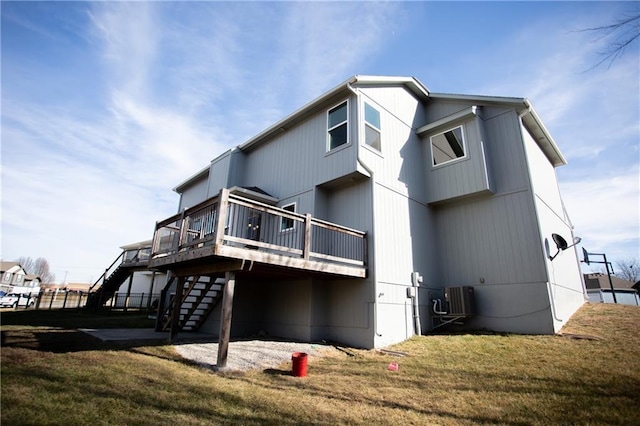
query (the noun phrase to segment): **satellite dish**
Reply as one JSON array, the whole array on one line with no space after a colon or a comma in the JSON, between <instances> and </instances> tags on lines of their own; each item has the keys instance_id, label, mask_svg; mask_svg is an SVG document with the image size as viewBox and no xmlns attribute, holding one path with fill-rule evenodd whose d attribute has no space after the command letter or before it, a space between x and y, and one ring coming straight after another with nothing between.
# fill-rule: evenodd
<instances>
[{"instance_id":1,"label":"satellite dish","mask_svg":"<svg viewBox=\"0 0 640 426\"><path fill-rule=\"evenodd\" d=\"M558 234L552 233L552 238L554 241L559 252L567 249L568 248L568 244L566 240L561 236Z\"/></svg>"},{"instance_id":2,"label":"satellite dish","mask_svg":"<svg viewBox=\"0 0 640 426\"><path fill-rule=\"evenodd\" d=\"M547 256L551 261L562 251L574 246L580 242L582 238L576 237L573 238L573 243L569 246L567 242L560 234L553 233L552 238L555 243L557 248L557 252L551 257L550 253L549 242L545 237L545 249ZM587 259L586 252L585 253L585 259Z\"/></svg>"},{"instance_id":3,"label":"satellite dish","mask_svg":"<svg viewBox=\"0 0 640 426\"><path fill-rule=\"evenodd\" d=\"M587 264L588 265L590 264L589 257L588 258L588 253L584 247L582 249L584 258L583 262Z\"/></svg>"}]
</instances>

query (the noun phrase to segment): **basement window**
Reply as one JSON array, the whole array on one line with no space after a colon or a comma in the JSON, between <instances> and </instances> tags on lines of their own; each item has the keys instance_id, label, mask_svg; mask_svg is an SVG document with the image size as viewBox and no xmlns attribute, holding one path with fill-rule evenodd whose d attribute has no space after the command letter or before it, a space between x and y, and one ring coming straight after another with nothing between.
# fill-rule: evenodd
<instances>
[{"instance_id":1,"label":"basement window","mask_svg":"<svg viewBox=\"0 0 640 426\"><path fill-rule=\"evenodd\" d=\"M365 143L375 149L381 152L381 133L380 116L380 112L367 103L365 101L364 105L365 113Z\"/></svg>"},{"instance_id":2,"label":"basement window","mask_svg":"<svg viewBox=\"0 0 640 426\"><path fill-rule=\"evenodd\" d=\"M462 126L460 126L436 135L430 138L431 146L431 150L433 162L433 166L443 164L465 157L465 147Z\"/></svg>"},{"instance_id":3,"label":"basement window","mask_svg":"<svg viewBox=\"0 0 640 426\"><path fill-rule=\"evenodd\" d=\"M327 152L347 143L348 141L348 102L346 101L341 104L329 110L327 114L327 126L328 130L327 141Z\"/></svg>"}]
</instances>

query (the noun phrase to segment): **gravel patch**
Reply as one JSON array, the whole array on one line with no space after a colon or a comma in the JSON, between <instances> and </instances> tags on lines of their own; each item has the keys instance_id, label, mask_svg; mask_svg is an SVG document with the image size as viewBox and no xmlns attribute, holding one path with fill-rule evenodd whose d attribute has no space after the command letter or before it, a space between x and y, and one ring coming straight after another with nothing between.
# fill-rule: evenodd
<instances>
[{"instance_id":1,"label":"gravel patch","mask_svg":"<svg viewBox=\"0 0 640 426\"><path fill-rule=\"evenodd\" d=\"M327 354L335 349L330 345L262 340L230 341L226 370L243 371L254 369L266 369L280 367L283 363L288 362L289 366L284 368L291 368L291 357L293 352L303 352L309 354L309 363L313 357L319 357ZM174 346L177 352L183 357L209 368L216 369L218 349L218 343L187 343Z\"/></svg>"}]
</instances>

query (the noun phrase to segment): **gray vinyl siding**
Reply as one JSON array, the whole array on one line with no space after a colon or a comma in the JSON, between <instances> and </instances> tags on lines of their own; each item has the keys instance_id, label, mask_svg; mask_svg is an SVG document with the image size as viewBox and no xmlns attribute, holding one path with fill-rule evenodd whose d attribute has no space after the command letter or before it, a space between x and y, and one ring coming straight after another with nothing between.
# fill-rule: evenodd
<instances>
[{"instance_id":1,"label":"gray vinyl siding","mask_svg":"<svg viewBox=\"0 0 640 426\"><path fill-rule=\"evenodd\" d=\"M417 125L421 126L428 123L434 122L443 118L464 110L473 104L465 101L436 100L432 100L427 103L425 110L425 121Z\"/></svg>"},{"instance_id":2,"label":"gray vinyl siding","mask_svg":"<svg viewBox=\"0 0 640 426\"><path fill-rule=\"evenodd\" d=\"M538 262L539 242L535 213L531 205L531 196L527 191L486 199L468 200L439 208L436 214L436 232L438 244L439 263L441 271L440 280L445 286L464 285L475 285L482 286L481 279L487 284L498 285L520 282L530 282L543 281L547 278Z\"/></svg>"},{"instance_id":3,"label":"gray vinyl siding","mask_svg":"<svg viewBox=\"0 0 640 426\"><path fill-rule=\"evenodd\" d=\"M490 108L484 108L481 113L483 126L478 129L482 137L495 195L487 197L464 199L438 206L436 210L436 235L439 272L438 281L442 287L468 285L473 286L475 291L477 314L467 325L473 328L485 328L527 333L549 333L554 331L551 309L547 287L547 274L541 253L540 229L529 178L529 170L519 120L514 110ZM538 170L546 175L554 170Z\"/></svg>"},{"instance_id":4,"label":"gray vinyl siding","mask_svg":"<svg viewBox=\"0 0 640 426\"><path fill-rule=\"evenodd\" d=\"M179 207L179 212L185 209L193 206L208 198L207 196L208 180L206 175L204 177L187 188L181 193Z\"/></svg>"},{"instance_id":5,"label":"gray vinyl siding","mask_svg":"<svg viewBox=\"0 0 640 426\"><path fill-rule=\"evenodd\" d=\"M411 301L406 295L406 288L411 285L411 273L418 270L425 278L425 282L432 282L435 278L433 214L426 204L424 150L423 141L415 134L415 128L425 123L423 104L410 93L399 87L361 89L361 107L365 101L380 112L381 126L381 152L376 151L365 145L362 139L360 147L360 160L372 171L374 184L373 190L375 231L369 243L376 248L369 250L376 260L369 265L370 275L375 279L376 327L375 347L384 346L413 336L413 321ZM422 323L427 326L428 296L425 292L420 294L423 314Z\"/></svg>"},{"instance_id":6,"label":"gray vinyl siding","mask_svg":"<svg viewBox=\"0 0 640 426\"><path fill-rule=\"evenodd\" d=\"M349 143L326 153L327 135L327 110L321 110L302 123L288 130L272 140L259 146L248 153L245 160L243 186L257 186L277 198L284 199L295 194L312 190L315 186L341 177L356 171L356 151L354 142L357 137L355 104L352 98L349 103Z\"/></svg>"},{"instance_id":7,"label":"gray vinyl siding","mask_svg":"<svg viewBox=\"0 0 640 426\"><path fill-rule=\"evenodd\" d=\"M551 236L555 232L564 237L570 245L573 237L572 226L564 210L556 176L555 169L527 131L522 130L534 196L535 209L538 219L538 226L540 231L538 257L540 264L546 266L549 271L548 280L550 289L548 294L549 302L553 308L553 321L554 331L558 331L575 311L584 303L585 298L579 263L577 259L575 248L571 248L558 254L552 262L545 257L544 246L544 239L548 240L551 250L551 254L555 254L556 249Z\"/></svg>"},{"instance_id":8,"label":"gray vinyl siding","mask_svg":"<svg viewBox=\"0 0 640 426\"><path fill-rule=\"evenodd\" d=\"M443 287L469 285L475 288L477 314L468 325L474 328L488 328L494 330L511 330L529 333L548 333L553 331L550 319L549 302L546 287L546 273L540 262L540 245L535 213L531 204L531 194L525 191L485 199L467 200L438 208L436 218L437 250L441 276L438 281Z\"/></svg>"},{"instance_id":9,"label":"gray vinyl siding","mask_svg":"<svg viewBox=\"0 0 640 426\"><path fill-rule=\"evenodd\" d=\"M427 199L430 203L434 203L481 194L490 194L494 191L491 185L493 180L489 176L485 142L481 136L486 133L482 130L483 122L478 116L461 123L453 123L437 132L427 135L424 139L424 161L426 172ZM434 166L431 149L431 137L443 131L447 131L460 126L462 127L464 142L465 156L460 159Z\"/></svg>"},{"instance_id":10,"label":"gray vinyl siding","mask_svg":"<svg viewBox=\"0 0 640 426\"><path fill-rule=\"evenodd\" d=\"M426 201L424 185L423 143L415 134L416 122L421 123L423 112L422 106L418 100L405 90L401 88L380 88L372 89L362 89L362 106L364 101L380 111L381 119L381 141L382 149L380 153L361 142L360 148L360 158L374 174L376 183L384 186L395 192L422 202Z\"/></svg>"},{"instance_id":11,"label":"gray vinyl siding","mask_svg":"<svg viewBox=\"0 0 640 426\"><path fill-rule=\"evenodd\" d=\"M484 130L486 134L485 144L487 159L491 172L493 186L496 194L500 194L529 189L526 160L518 116L515 110L509 110L493 108L483 108Z\"/></svg>"},{"instance_id":12,"label":"gray vinyl siding","mask_svg":"<svg viewBox=\"0 0 640 426\"><path fill-rule=\"evenodd\" d=\"M210 166L209 177L209 190L207 196L210 197L217 195L222 188L228 188L229 186L228 178L231 165L232 151L230 150L214 160L212 162Z\"/></svg>"}]
</instances>

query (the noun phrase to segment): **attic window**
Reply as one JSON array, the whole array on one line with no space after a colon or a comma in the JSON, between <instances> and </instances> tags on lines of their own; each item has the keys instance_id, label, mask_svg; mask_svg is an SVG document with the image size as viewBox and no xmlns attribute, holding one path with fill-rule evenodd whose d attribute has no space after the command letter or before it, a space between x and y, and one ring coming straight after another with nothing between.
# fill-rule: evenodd
<instances>
[{"instance_id":1,"label":"attic window","mask_svg":"<svg viewBox=\"0 0 640 426\"><path fill-rule=\"evenodd\" d=\"M431 148L433 163L434 166L442 164L465 157L465 149L462 126L460 126L455 128L431 137Z\"/></svg>"},{"instance_id":2,"label":"attic window","mask_svg":"<svg viewBox=\"0 0 640 426\"><path fill-rule=\"evenodd\" d=\"M381 133L380 116L380 112L367 103L364 104L365 114L365 140L366 144L379 151L381 150Z\"/></svg>"},{"instance_id":3,"label":"attic window","mask_svg":"<svg viewBox=\"0 0 640 426\"><path fill-rule=\"evenodd\" d=\"M329 110L327 114L328 118L327 122L328 124L327 151L331 150L347 143L348 141L348 103L346 101L341 104Z\"/></svg>"}]
</instances>

